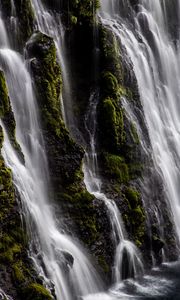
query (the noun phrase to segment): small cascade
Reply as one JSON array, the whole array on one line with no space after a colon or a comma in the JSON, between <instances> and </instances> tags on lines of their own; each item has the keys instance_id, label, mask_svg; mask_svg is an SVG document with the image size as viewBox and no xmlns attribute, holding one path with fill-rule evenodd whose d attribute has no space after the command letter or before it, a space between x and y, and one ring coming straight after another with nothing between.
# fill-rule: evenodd
<instances>
[{"instance_id":1,"label":"small cascade","mask_svg":"<svg viewBox=\"0 0 180 300\"><path fill-rule=\"evenodd\" d=\"M89 108L85 118L85 127L88 134L89 135L90 145L89 149L86 152L84 160L84 180L87 190L92 194L99 200L105 204L111 225L112 229L112 236L115 250L115 254L113 270L113 280L116 284L123 279L130 277L136 277L143 273L143 264L141 258L141 254L137 248L131 241L127 240L127 234L124 227L122 218L120 213L115 202L107 197L101 190L101 180L98 175L98 165L96 149L96 125L97 119L96 114L96 110L98 102L98 92L93 92L90 98L89 104Z\"/></svg>"},{"instance_id":2,"label":"small cascade","mask_svg":"<svg viewBox=\"0 0 180 300\"><path fill-rule=\"evenodd\" d=\"M5 300L13 300L13 298L8 295L0 288L0 299Z\"/></svg>"},{"instance_id":3,"label":"small cascade","mask_svg":"<svg viewBox=\"0 0 180 300\"><path fill-rule=\"evenodd\" d=\"M38 114L38 109L30 75L26 63L20 55L14 51L6 47L0 49L0 66L5 74L13 110L16 122L16 136L24 154L25 164L23 164L15 150L11 144L4 124L2 124L4 135L4 140L2 152L6 165L12 170L14 183L19 193L21 200L27 228L30 236L30 255L40 276L44 279L44 283L50 290L53 286L57 300L61 299L66 300L74 300L80 296L86 295L90 293L94 293L102 289L101 281L98 275L85 252L79 244L73 241L71 237L67 236L57 225L54 216L48 193L50 184L49 179L47 162ZM8 36L5 31L4 38Z\"/></svg>"},{"instance_id":4,"label":"small cascade","mask_svg":"<svg viewBox=\"0 0 180 300\"><path fill-rule=\"evenodd\" d=\"M15 37L13 36L18 37L19 30L18 25L18 20L17 16L16 9L14 2L14 0L11 0L11 11L10 24L12 32L11 31L11 36L13 37Z\"/></svg>"},{"instance_id":5,"label":"small cascade","mask_svg":"<svg viewBox=\"0 0 180 300\"><path fill-rule=\"evenodd\" d=\"M1 31L0 40L0 48L4 48L9 46L9 43L7 34L4 23L1 16L1 11L0 13L0 33Z\"/></svg>"}]
</instances>

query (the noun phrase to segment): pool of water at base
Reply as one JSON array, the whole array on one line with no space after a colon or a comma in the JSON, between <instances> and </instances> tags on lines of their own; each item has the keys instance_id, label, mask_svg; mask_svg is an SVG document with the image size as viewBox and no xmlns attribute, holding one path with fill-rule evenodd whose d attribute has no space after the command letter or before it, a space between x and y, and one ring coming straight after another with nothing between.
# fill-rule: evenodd
<instances>
[{"instance_id":1,"label":"pool of water at base","mask_svg":"<svg viewBox=\"0 0 180 300\"><path fill-rule=\"evenodd\" d=\"M130 279L125 280L119 284L113 287L106 293L101 293L85 296L83 300L140 300L180 300L180 262L175 262L171 263L166 263L162 264L160 268L154 268L148 273L141 278L137 278L136 280Z\"/></svg>"}]
</instances>

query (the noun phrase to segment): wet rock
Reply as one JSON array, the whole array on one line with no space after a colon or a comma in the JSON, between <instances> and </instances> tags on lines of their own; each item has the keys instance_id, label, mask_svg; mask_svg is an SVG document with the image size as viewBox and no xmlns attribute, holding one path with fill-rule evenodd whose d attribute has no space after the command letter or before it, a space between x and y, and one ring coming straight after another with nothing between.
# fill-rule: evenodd
<instances>
[{"instance_id":1,"label":"wet rock","mask_svg":"<svg viewBox=\"0 0 180 300\"><path fill-rule=\"evenodd\" d=\"M73 266L74 261L74 257L72 256L73 255L66 251L61 251L62 254L64 258L67 265L72 268Z\"/></svg>"}]
</instances>

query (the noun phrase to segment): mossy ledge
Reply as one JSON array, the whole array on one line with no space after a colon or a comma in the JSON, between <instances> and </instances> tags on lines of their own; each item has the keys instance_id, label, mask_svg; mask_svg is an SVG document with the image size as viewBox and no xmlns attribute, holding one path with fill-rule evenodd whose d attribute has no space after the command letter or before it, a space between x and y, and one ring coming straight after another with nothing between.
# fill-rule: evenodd
<instances>
[{"instance_id":1,"label":"mossy ledge","mask_svg":"<svg viewBox=\"0 0 180 300\"><path fill-rule=\"evenodd\" d=\"M28 257L27 248L28 250L28 237L25 228L22 227L22 217L19 204L18 206L18 194L13 185L12 174L11 170L5 166L4 159L0 153L0 276L1 288L3 288L5 292L17 300L51 300L52 298L49 292L44 288L33 267L33 263ZM2 71L0 71L0 115L7 129L11 142L18 152L22 154L15 138L15 121L11 107L4 75ZM4 137L2 128L0 125L0 149L2 148Z\"/></svg>"}]
</instances>

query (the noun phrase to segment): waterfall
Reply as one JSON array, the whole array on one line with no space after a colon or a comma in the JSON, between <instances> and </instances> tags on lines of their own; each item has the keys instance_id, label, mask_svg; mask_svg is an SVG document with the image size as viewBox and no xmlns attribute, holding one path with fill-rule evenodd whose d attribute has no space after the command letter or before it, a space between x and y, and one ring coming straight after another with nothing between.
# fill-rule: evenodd
<instances>
[{"instance_id":1,"label":"waterfall","mask_svg":"<svg viewBox=\"0 0 180 300\"><path fill-rule=\"evenodd\" d=\"M143 265L140 254L136 246L126 239L126 233L123 227L123 222L119 211L114 201L107 198L105 194L102 193L101 188L101 181L97 174L98 170L97 165L98 164L95 146L96 116L97 98L98 98L96 93L91 96L90 100L89 115L86 116L87 121L85 125L90 138L90 152L86 152L84 163L84 180L87 190L99 200L104 202L107 209L112 228L115 251L115 257L113 271L114 282L117 282L127 276L136 276L142 273L143 269ZM65 76L64 82L67 82L68 74L67 76L68 70L67 63L61 47L64 44L61 42L62 36L60 29L63 26L55 21L55 17L50 14L50 12L46 11L40 0L33 0L33 4L36 12L37 21L38 25L38 29L54 38L56 45L58 56L63 67L63 76ZM70 129L71 132L71 126L75 127L73 115L71 114L72 119L67 123L67 127L71 123ZM122 271L127 267L128 271L126 272ZM67 93L64 98L67 99ZM88 123L90 123L89 129L88 127ZM64 89L68 88L65 85ZM65 116L67 115L65 110ZM126 259L123 260L124 256ZM67 106L66 110L68 110ZM72 108L70 108L72 112Z\"/></svg>"},{"instance_id":2,"label":"waterfall","mask_svg":"<svg viewBox=\"0 0 180 300\"><path fill-rule=\"evenodd\" d=\"M179 37L175 41L169 29L171 22L168 15L172 9L175 17L177 13L179 18L179 1L172 2L155 0L141 1L138 7L138 11L134 13L133 28L131 25L131 20L121 18L120 13L114 16L110 10L107 12L106 1L102 0L102 9L106 9L106 17L102 14L102 19L103 24L111 29L120 40L125 47L134 67L135 74L138 82L139 89L152 146L153 152L153 158L157 169L162 176L167 197L169 203L172 211L177 235L180 240L180 202L179 198L180 190L180 168L179 164L180 156L180 136L179 125L180 119L179 114L180 104L179 100L180 92L180 48ZM175 31L179 32L179 20L173 20L177 22Z\"/></svg>"},{"instance_id":3,"label":"waterfall","mask_svg":"<svg viewBox=\"0 0 180 300\"><path fill-rule=\"evenodd\" d=\"M5 124L0 121L4 134L4 140L2 154L6 164L12 171L14 184L19 194L28 232L30 238L29 253L38 274L43 280L44 284L52 293L56 300L96 300L135 299L139 298L148 299L169 299L165 296L171 293L171 289L178 276L169 268L169 273L166 279L160 269L152 271L145 275L140 251L128 238L119 209L114 201L104 193L98 167L98 156L96 144L97 120L97 107L99 99L99 93L98 88L91 94L85 120L84 127L87 140L83 167L85 184L88 191L100 202L104 204L111 228L111 237L114 247L114 260L112 268L113 278L113 285L108 292L102 292L103 286L99 275L95 269L87 252L78 241L67 235L56 220L49 192L51 185L46 154L38 110L37 100L34 92L28 63L23 56L11 49L9 39L3 19L0 11L0 68L4 71L16 123L16 137L24 155L25 163L21 161L10 141ZM101 0L101 8L99 12L99 19L105 27L108 27L124 47L132 63L136 77L152 147L152 156L157 171L162 178L168 205L171 209L175 225L177 236L180 243L180 165L180 132L179 128L180 120L179 114L180 106L180 44L179 40L180 24L180 0L138 0L133 9L132 0ZM62 108L64 120L73 136L76 125L71 100L72 96L64 38L64 33L59 14L48 12L40 0L32 0L37 22L37 29L50 36L54 39L57 51L57 56L62 68L63 82ZM146 150L146 145L137 119L126 100L122 98L122 105L126 112L128 117L134 121L139 129L142 146ZM18 32L15 3L11 0L11 26ZM11 300L0 288L0 297ZM156 216L160 228L161 221L158 210ZM176 17L171 24L172 11ZM174 31L174 26L179 29Z\"/></svg>"},{"instance_id":4,"label":"waterfall","mask_svg":"<svg viewBox=\"0 0 180 300\"><path fill-rule=\"evenodd\" d=\"M44 278L44 282L48 288L54 287L57 299L69 300L73 300L77 297L96 292L101 288L101 282L97 273L87 257L86 253L78 243L73 241L71 237L67 236L57 225L50 202L48 192L49 184L48 167L41 130L38 113L38 109L29 71L26 63L20 55L14 51L8 48L6 29L4 29L4 42L1 44L7 46L0 49L0 66L4 71L6 78L10 97L16 122L16 127L17 139L21 146L25 160L25 166L19 159L9 140L4 124L2 124L5 138L3 145L2 154L8 167L12 170L14 183L19 193L22 203L26 223L30 237L30 254L40 275ZM2 29L4 26L2 20Z\"/></svg>"},{"instance_id":5,"label":"waterfall","mask_svg":"<svg viewBox=\"0 0 180 300\"><path fill-rule=\"evenodd\" d=\"M98 163L96 149L96 130L97 120L96 111L99 97L98 92L94 92L90 97L89 106L85 119L85 127L87 132L89 136L90 144L89 150L86 151L84 162L84 170L85 182L87 190L97 198L100 201L104 203L107 209L107 213L111 224L112 230L112 236L115 250L113 272L113 281L116 283L127 277L136 277L143 273L143 265L140 253L136 246L131 242L127 238L127 234L123 224L123 220L116 204L112 199L107 198L105 194L101 191L101 180L98 174Z\"/></svg>"},{"instance_id":6,"label":"waterfall","mask_svg":"<svg viewBox=\"0 0 180 300\"><path fill-rule=\"evenodd\" d=\"M0 15L0 30L1 34L0 39L0 46L1 48L6 47L9 45L8 37L7 34L5 26L1 16L1 12Z\"/></svg>"}]
</instances>

